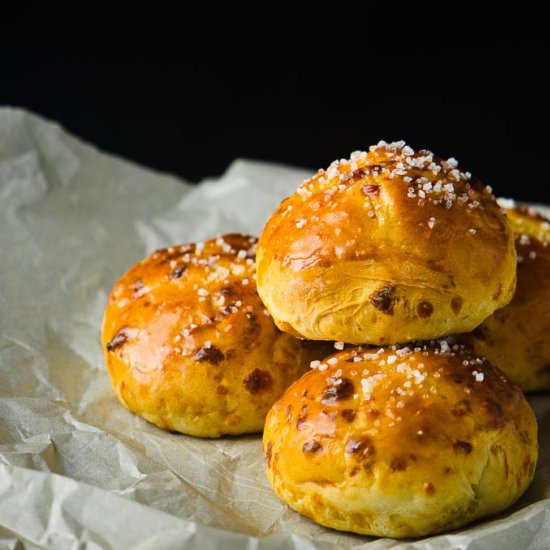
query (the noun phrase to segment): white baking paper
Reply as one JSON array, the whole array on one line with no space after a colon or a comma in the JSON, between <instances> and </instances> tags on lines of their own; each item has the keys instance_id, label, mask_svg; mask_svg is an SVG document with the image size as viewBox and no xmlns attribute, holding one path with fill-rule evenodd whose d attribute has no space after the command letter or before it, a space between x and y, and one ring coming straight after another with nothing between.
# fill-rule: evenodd
<instances>
[{"instance_id":1,"label":"white baking paper","mask_svg":"<svg viewBox=\"0 0 550 550\"><path fill-rule=\"evenodd\" d=\"M525 496L505 514L452 533L415 541L395 541L340 533L318 526L285 507L274 494L265 477L260 436L230 437L214 441L167 433L128 412L115 399L103 363L99 337L103 311L110 288L129 267L159 247L205 239L224 232L242 232L258 235L271 211L309 174L303 170L259 162L236 160L223 177L194 186L103 153L69 135L57 125L20 110L0 108L0 548L121 548L144 549L187 548L309 549L318 548L395 548L542 549L550 546L550 396L539 395L530 398L539 418L541 453L535 481Z\"/></svg>"}]
</instances>

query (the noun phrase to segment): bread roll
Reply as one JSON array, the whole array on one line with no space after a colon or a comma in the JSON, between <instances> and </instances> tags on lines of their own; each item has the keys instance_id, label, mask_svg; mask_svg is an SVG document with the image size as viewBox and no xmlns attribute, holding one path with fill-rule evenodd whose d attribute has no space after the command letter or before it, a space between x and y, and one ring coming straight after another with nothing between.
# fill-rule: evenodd
<instances>
[{"instance_id":1,"label":"bread roll","mask_svg":"<svg viewBox=\"0 0 550 550\"><path fill-rule=\"evenodd\" d=\"M217 437L224 434L237 434L261 431L270 406L295 379L308 369L310 360L323 355L324 344L303 342L278 330L256 292L254 259L257 239L236 235L227 235L218 239L159 250L130 269L113 288L104 317L102 339L107 367L116 396L130 410L162 428L202 437Z\"/></svg>"},{"instance_id":2,"label":"bread roll","mask_svg":"<svg viewBox=\"0 0 550 550\"><path fill-rule=\"evenodd\" d=\"M385 537L418 537L460 527L476 519L502 511L522 495L533 479L537 458L537 428L535 416L521 391L490 363L457 345L451 349L445 340L429 346L372 349L357 347L348 349L326 359L292 385L274 405L267 417L263 441L268 477L279 497L292 508L316 522L334 529Z\"/></svg>"},{"instance_id":3,"label":"bread roll","mask_svg":"<svg viewBox=\"0 0 550 550\"><path fill-rule=\"evenodd\" d=\"M550 221L531 210L523 207L509 205L506 211L516 236L515 240L518 258L517 283L516 291L510 304L495 312L471 333L463 336L460 340L473 346L475 352L486 357L505 372L505 374L525 391L550 391Z\"/></svg>"},{"instance_id":4,"label":"bread roll","mask_svg":"<svg viewBox=\"0 0 550 550\"><path fill-rule=\"evenodd\" d=\"M360 343L385 344L432 338L472 330L494 311L510 302L515 285L516 259L512 232L490 189L459 170L454 159L444 161L425 150L415 152L402 142L390 144L381 143L366 152L354 152L349 160L337 161L301 185L295 193L283 201L267 223L259 240L257 264L258 292L280 329L305 338Z\"/></svg>"}]
</instances>

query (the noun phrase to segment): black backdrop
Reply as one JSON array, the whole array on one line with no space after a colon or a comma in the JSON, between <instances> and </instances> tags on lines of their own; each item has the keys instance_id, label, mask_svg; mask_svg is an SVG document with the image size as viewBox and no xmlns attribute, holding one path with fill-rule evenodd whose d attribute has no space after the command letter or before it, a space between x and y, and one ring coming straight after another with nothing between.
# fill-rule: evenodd
<instances>
[{"instance_id":1,"label":"black backdrop","mask_svg":"<svg viewBox=\"0 0 550 550\"><path fill-rule=\"evenodd\" d=\"M444 157L455 156L464 170L470 170L501 195L528 201L549 203L550 146L548 142L549 96L545 83L550 66L546 14L476 8L444 15L417 6L409 13L367 6L352 10L334 7L330 13L273 13L273 5L264 6L266 13L221 14L214 4L205 6L201 15L159 13L133 8L131 16L101 13L96 23L85 15L56 19L29 7L32 17L13 19L10 33L2 32L2 68L0 72L0 103L24 107L59 122L69 130L105 150L193 181L221 173L235 157L264 159L317 169L382 139L404 139L415 148L428 148Z\"/></svg>"}]
</instances>

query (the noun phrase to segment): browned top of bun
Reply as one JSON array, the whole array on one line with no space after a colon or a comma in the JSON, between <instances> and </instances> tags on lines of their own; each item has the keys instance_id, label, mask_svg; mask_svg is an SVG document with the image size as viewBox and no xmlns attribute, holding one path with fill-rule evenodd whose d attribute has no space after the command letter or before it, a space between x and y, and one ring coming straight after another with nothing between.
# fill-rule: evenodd
<instances>
[{"instance_id":1,"label":"browned top of bun","mask_svg":"<svg viewBox=\"0 0 550 550\"><path fill-rule=\"evenodd\" d=\"M455 159L443 160L427 150L414 151L402 143L381 144L372 146L368 152L354 152L349 160L336 161L326 170L319 170L313 178L304 182L293 195L283 201L268 224L261 237L261 245L272 250L273 257L297 271L312 266L329 266L334 263L374 257L389 246L395 255L411 255L418 251L420 243L475 238L483 247L483 241L492 246L497 239L506 245L503 217L490 215L499 209L490 187L485 187L467 172L461 172ZM371 242L365 238L365 219L376 233L376 240ZM459 207L466 215L456 218L455 211ZM385 220L391 217L394 222L384 227ZM418 229L411 233L412 225Z\"/></svg>"},{"instance_id":2,"label":"browned top of bun","mask_svg":"<svg viewBox=\"0 0 550 550\"><path fill-rule=\"evenodd\" d=\"M219 363L223 354L231 352L232 345L243 346L241 327L245 324L248 328L246 339L251 342L255 339L254 326L259 330L259 325L250 323L250 317L257 314L252 310L260 303L254 282L256 239L236 234L232 234L195 244L186 244L157 251L133 267L115 286L109 298L109 308L117 308L117 315L110 309L105 321L117 324L116 333L107 345L107 349L115 349L124 339L127 357L135 365L143 364L146 370L151 361L164 358L167 354L175 353L185 356L203 356L202 360L211 363ZM147 327L150 340L149 353L139 346L134 357L132 351L132 337L133 327ZM215 340L216 333L224 333L225 351L206 344ZM127 311L132 317L131 326L125 327L126 308L133 305L137 298L141 307L133 307ZM174 332L173 336L176 340L170 348L166 346L166 328ZM179 339L173 322L177 317L177 327L183 332ZM238 340L233 342L234 334L238 334Z\"/></svg>"},{"instance_id":3,"label":"browned top of bun","mask_svg":"<svg viewBox=\"0 0 550 550\"><path fill-rule=\"evenodd\" d=\"M474 444L472 426L481 433L502 428L506 424L514 424L517 420L517 410L523 410L525 402L522 392L488 361L472 353L463 346L456 346L454 351L445 341L441 344L391 348L350 348L316 363L317 366L292 385L282 399L275 404L274 409L284 409L289 424L295 432L295 447L286 450L288 461L294 454L303 459L309 453L329 454L344 445L348 453L364 464L369 458L388 465L413 461L418 464L426 460L426 481L434 481L428 474L432 453L447 453L451 456L457 456ZM364 442L377 442L370 455L354 453L353 446L360 442L349 438L351 432L364 434ZM299 477L311 467L308 461L296 461L294 476ZM325 467L327 477L340 476L339 472L330 472L334 465L328 461L315 465Z\"/></svg>"},{"instance_id":4,"label":"browned top of bun","mask_svg":"<svg viewBox=\"0 0 550 550\"><path fill-rule=\"evenodd\" d=\"M550 243L550 220L532 207L516 203L512 200L506 199L499 199L498 202L504 209L509 220L514 233L519 236L526 235L535 239L543 243Z\"/></svg>"}]
</instances>

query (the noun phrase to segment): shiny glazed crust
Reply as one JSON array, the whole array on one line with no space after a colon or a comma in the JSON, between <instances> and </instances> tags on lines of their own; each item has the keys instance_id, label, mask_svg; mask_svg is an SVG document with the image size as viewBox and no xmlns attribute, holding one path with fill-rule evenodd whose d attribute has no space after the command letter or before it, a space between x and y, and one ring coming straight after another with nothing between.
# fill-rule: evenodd
<instances>
[{"instance_id":1,"label":"shiny glazed crust","mask_svg":"<svg viewBox=\"0 0 550 550\"><path fill-rule=\"evenodd\" d=\"M385 537L418 537L459 527L481 517L500 512L512 504L528 487L533 477L537 459L537 432L536 419L522 392L491 364L459 346L452 349L443 340L439 345L413 348L350 348L326 359L292 385L274 405L267 417L263 441L268 477L279 497L292 508L322 525L336 529Z\"/></svg>"},{"instance_id":2,"label":"shiny glazed crust","mask_svg":"<svg viewBox=\"0 0 550 550\"><path fill-rule=\"evenodd\" d=\"M287 332L307 338L360 343L384 344L431 338L472 330L495 310L510 302L515 286L516 258L512 232L507 221L490 190L458 170L455 159L443 161L427 151L415 152L403 143L374 145L368 153L355 152L349 161L338 161L302 184L294 194L283 201L267 223L259 240L257 261L258 291L278 326Z\"/></svg>"},{"instance_id":3,"label":"shiny glazed crust","mask_svg":"<svg viewBox=\"0 0 550 550\"><path fill-rule=\"evenodd\" d=\"M474 351L486 357L505 372L505 374L525 391L550 391L550 221L530 210L523 207L507 208L507 213L516 236L516 248L518 257L517 286L514 296L509 305L498 310L471 333L461 336L460 340L473 346Z\"/></svg>"},{"instance_id":4,"label":"shiny glazed crust","mask_svg":"<svg viewBox=\"0 0 550 550\"><path fill-rule=\"evenodd\" d=\"M228 235L214 240L159 250L130 269L115 286L110 296L103 323L102 340L107 367L116 396L130 410L162 428L205 437L261 431L269 408L285 389L309 367L309 361L323 355L324 344L303 342L278 330L261 302L256 290L254 260L257 239L236 235Z\"/></svg>"}]
</instances>

